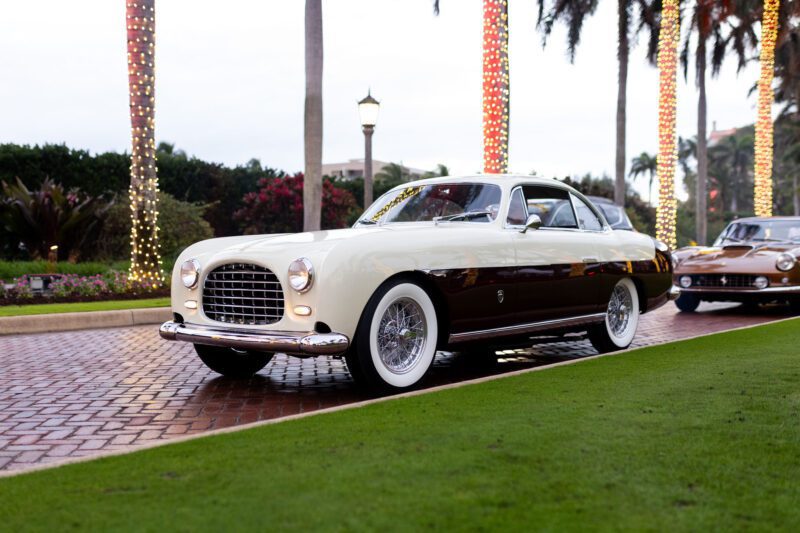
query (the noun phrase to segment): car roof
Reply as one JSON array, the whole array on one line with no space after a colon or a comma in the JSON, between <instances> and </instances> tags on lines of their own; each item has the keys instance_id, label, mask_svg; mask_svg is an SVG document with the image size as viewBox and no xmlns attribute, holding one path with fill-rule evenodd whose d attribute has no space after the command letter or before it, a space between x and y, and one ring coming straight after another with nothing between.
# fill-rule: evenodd
<instances>
[{"instance_id":1,"label":"car roof","mask_svg":"<svg viewBox=\"0 0 800 533\"><path fill-rule=\"evenodd\" d=\"M616 204L611 199L604 197L592 195L587 195L587 199L588 197L592 202L607 205L616 206Z\"/></svg>"},{"instance_id":2,"label":"car roof","mask_svg":"<svg viewBox=\"0 0 800 533\"><path fill-rule=\"evenodd\" d=\"M762 217L758 217L755 216L751 217L744 217L735 219L731 221L731 223L742 222L751 222L768 221L775 220L800 221L800 216L782 216Z\"/></svg>"},{"instance_id":3,"label":"car roof","mask_svg":"<svg viewBox=\"0 0 800 533\"><path fill-rule=\"evenodd\" d=\"M425 185L447 183L479 183L494 184L504 187L512 187L522 183L538 184L558 187L567 190L573 190L571 187L556 179L552 178L546 178L535 176L511 174L477 174L473 175L443 176L417 180L402 184L398 187L420 186Z\"/></svg>"}]
</instances>

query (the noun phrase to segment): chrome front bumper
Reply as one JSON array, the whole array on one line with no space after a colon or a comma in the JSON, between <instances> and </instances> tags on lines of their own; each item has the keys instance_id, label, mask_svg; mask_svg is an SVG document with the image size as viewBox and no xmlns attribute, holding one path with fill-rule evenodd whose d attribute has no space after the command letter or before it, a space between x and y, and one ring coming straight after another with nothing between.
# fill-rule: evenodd
<instances>
[{"instance_id":1,"label":"chrome front bumper","mask_svg":"<svg viewBox=\"0 0 800 533\"><path fill-rule=\"evenodd\" d=\"M677 300L681 293L681 288L677 286L673 285L672 285L668 293L668 299L669 301L673 301Z\"/></svg>"},{"instance_id":2,"label":"chrome front bumper","mask_svg":"<svg viewBox=\"0 0 800 533\"><path fill-rule=\"evenodd\" d=\"M350 341L347 336L337 333L295 332L213 328L204 326L167 321L160 328L160 336L165 339L247 350L270 352L277 352L301 356L341 355L348 349Z\"/></svg>"}]
</instances>

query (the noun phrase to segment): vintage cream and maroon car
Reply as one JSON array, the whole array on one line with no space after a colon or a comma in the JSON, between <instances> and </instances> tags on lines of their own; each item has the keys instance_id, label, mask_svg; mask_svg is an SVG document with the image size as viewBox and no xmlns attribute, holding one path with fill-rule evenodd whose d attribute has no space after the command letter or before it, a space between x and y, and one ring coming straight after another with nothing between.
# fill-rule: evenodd
<instances>
[{"instance_id":1,"label":"vintage cream and maroon car","mask_svg":"<svg viewBox=\"0 0 800 533\"><path fill-rule=\"evenodd\" d=\"M675 267L674 282L681 289L681 296L675 302L682 311L690 312L695 310L701 301L731 301L752 304L782 302L798 305L800 301L800 269L796 260L800 252L800 217L755 217L736 220L726 227L711 247L687 247L674 252Z\"/></svg>"},{"instance_id":2,"label":"vintage cream and maroon car","mask_svg":"<svg viewBox=\"0 0 800 533\"><path fill-rule=\"evenodd\" d=\"M631 345L640 314L664 304L672 294L672 260L666 247L644 234L612 230L600 211L575 190L555 180L507 175L427 179L399 186L378 199L352 228L291 234L248 236L214 239L191 245L179 257L172 278L172 307L175 319L162 325L161 337L193 343L201 359L213 370L229 376L249 376L263 367L276 351L296 356L343 356L354 379L376 390L393 391L411 388L425 376L438 349L481 349L525 341L535 335L587 330L598 351L618 350Z\"/></svg>"}]
</instances>

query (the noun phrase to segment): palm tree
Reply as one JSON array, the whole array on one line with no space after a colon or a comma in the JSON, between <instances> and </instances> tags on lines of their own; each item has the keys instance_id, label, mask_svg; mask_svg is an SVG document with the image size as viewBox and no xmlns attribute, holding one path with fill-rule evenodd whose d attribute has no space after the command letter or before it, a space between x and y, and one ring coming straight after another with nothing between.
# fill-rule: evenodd
<instances>
[{"instance_id":1,"label":"palm tree","mask_svg":"<svg viewBox=\"0 0 800 533\"><path fill-rule=\"evenodd\" d=\"M396 163L390 163L383 167L375 176L375 181L379 183L381 182L402 183L408 181L410 177L405 167Z\"/></svg>"},{"instance_id":2,"label":"palm tree","mask_svg":"<svg viewBox=\"0 0 800 533\"><path fill-rule=\"evenodd\" d=\"M631 162L631 169L629 174L634 180L641 175L647 175L649 178L648 193L648 203L652 204L652 189L657 170L657 156L643 152L638 156L634 157Z\"/></svg>"},{"instance_id":3,"label":"palm tree","mask_svg":"<svg viewBox=\"0 0 800 533\"><path fill-rule=\"evenodd\" d=\"M625 199L626 135L627 95L627 77L631 39L646 27L649 32L647 57L650 64L655 64L658 45L659 15L661 0L618 0L618 85L616 127L615 183L614 200L619 205L624 205ZM584 19L595 12L598 0L552 0L550 7L546 9L546 0L537 0L539 11L537 27L541 28L544 34L543 44L545 44L556 21L563 20L568 29L567 44L570 61L574 60L576 49L579 43ZM638 6L639 20L635 26L631 27L631 16L635 6Z\"/></svg>"},{"instance_id":4,"label":"palm tree","mask_svg":"<svg viewBox=\"0 0 800 533\"><path fill-rule=\"evenodd\" d=\"M449 176L450 172L449 173L449 169L446 165L439 163L435 170L423 173L423 178L428 178L445 176Z\"/></svg>"},{"instance_id":5,"label":"palm tree","mask_svg":"<svg viewBox=\"0 0 800 533\"><path fill-rule=\"evenodd\" d=\"M719 184L726 189L726 196L730 199L729 210L736 214L740 208L740 196L750 188L746 186L753 163L754 147L752 135L738 133L724 138L716 145L709 150L709 157L711 161L728 169L729 173L729 182Z\"/></svg>"},{"instance_id":6,"label":"palm tree","mask_svg":"<svg viewBox=\"0 0 800 533\"><path fill-rule=\"evenodd\" d=\"M754 206L755 214L759 216L771 216L773 209L773 167L774 131L772 116L772 105L774 101L773 83L774 71L775 46L778 33L778 24L780 0L763 0L763 17L761 25L761 48L759 60L761 72L758 84L758 114L755 126Z\"/></svg>"},{"instance_id":7,"label":"palm tree","mask_svg":"<svg viewBox=\"0 0 800 533\"><path fill-rule=\"evenodd\" d=\"M158 189L154 127L154 86L155 21L154 0L127 0L126 8L128 73L132 147L130 194L132 224L131 235L131 263L128 277L135 281L143 281L158 285L162 282L161 262L158 240Z\"/></svg>"},{"instance_id":8,"label":"palm tree","mask_svg":"<svg viewBox=\"0 0 800 533\"><path fill-rule=\"evenodd\" d=\"M708 156L706 75L709 66L708 61L710 56L711 76L717 76L729 48L733 49L738 60L737 72L743 68L749 58L747 48L754 48L758 40L754 30L755 19L752 0L697 0L693 9L681 54L681 60L684 70L684 76L687 78L691 36L696 35L696 43L694 53L696 82L698 89L697 156L696 205L696 241L703 246L707 240L707 204ZM709 44L711 44L711 52L709 56Z\"/></svg>"},{"instance_id":9,"label":"palm tree","mask_svg":"<svg viewBox=\"0 0 800 533\"><path fill-rule=\"evenodd\" d=\"M679 137L678 140L678 162L684 174L684 181L686 181L686 177L692 172L689 164L689 158L696 158L697 142L695 137L686 139Z\"/></svg>"},{"instance_id":10,"label":"palm tree","mask_svg":"<svg viewBox=\"0 0 800 533\"><path fill-rule=\"evenodd\" d=\"M321 0L306 0L305 13L305 52L306 86L304 124L304 152L305 161L303 195L304 211L304 231L320 230L321 219L322 177L322 147L323 125L322 92L323 57L323 36Z\"/></svg>"}]
</instances>

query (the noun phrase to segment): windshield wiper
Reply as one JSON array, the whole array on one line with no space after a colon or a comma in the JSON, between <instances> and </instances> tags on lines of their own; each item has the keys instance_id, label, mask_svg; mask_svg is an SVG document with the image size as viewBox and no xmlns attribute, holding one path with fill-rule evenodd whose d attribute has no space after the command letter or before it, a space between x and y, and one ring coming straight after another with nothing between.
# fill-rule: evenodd
<instances>
[{"instance_id":1,"label":"windshield wiper","mask_svg":"<svg viewBox=\"0 0 800 533\"><path fill-rule=\"evenodd\" d=\"M444 216L433 217L433 222L447 221L466 220L486 216L491 218L492 213L488 211L469 211L456 214Z\"/></svg>"},{"instance_id":2,"label":"windshield wiper","mask_svg":"<svg viewBox=\"0 0 800 533\"><path fill-rule=\"evenodd\" d=\"M373 225L377 224L377 222L373 220L369 219L359 219L357 222L358 224Z\"/></svg>"}]
</instances>

